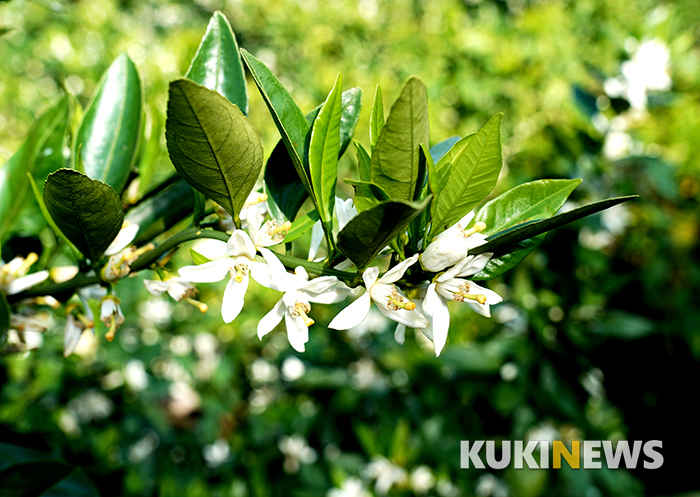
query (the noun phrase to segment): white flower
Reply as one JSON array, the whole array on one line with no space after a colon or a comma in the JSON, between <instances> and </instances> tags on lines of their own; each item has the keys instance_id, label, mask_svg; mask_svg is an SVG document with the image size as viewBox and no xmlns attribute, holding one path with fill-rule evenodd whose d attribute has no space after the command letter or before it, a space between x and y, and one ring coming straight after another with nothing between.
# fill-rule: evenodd
<instances>
[{"instance_id":1,"label":"white flower","mask_svg":"<svg viewBox=\"0 0 700 497\"><path fill-rule=\"evenodd\" d=\"M435 237L434 241L430 243L420 257L421 264L428 271L433 272L437 272L455 264L467 257L469 250L485 243L487 237L481 233L486 227L483 222L476 222L473 227L469 229L465 229L474 217L474 213L470 212L457 223Z\"/></svg>"},{"instance_id":2,"label":"white flower","mask_svg":"<svg viewBox=\"0 0 700 497\"><path fill-rule=\"evenodd\" d=\"M300 434L295 434L291 436L285 436L280 439L278 446L281 452L285 455L284 468L285 472L290 474L299 472L300 467L300 463L311 464L317 460L317 455L315 450L309 446L304 438Z\"/></svg>"},{"instance_id":3,"label":"white flower","mask_svg":"<svg viewBox=\"0 0 700 497\"><path fill-rule=\"evenodd\" d=\"M87 327L85 322L78 317L69 312L66 320L66 324L64 334L64 357L69 357L75 350L81 338L83 330ZM83 318L87 320L83 315Z\"/></svg>"},{"instance_id":4,"label":"white flower","mask_svg":"<svg viewBox=\"0 0 700 497\"><path fill-rule=\"evenodd\" d=\"M410 477L410 482L411 486L416 493L422 494L426 493L435 486L435 479L429 467L424 465L422 465L412 470Z\"/></svg>"},{"instance_id":5,"label":"white flower","mask_svg":"<svg viewBox=\"0 0 700 497\"><path fill-rule=\"evenodd\" d=\"M184 300L198 308L203 314L208 310L208 306L204 303L198 301L193 298L196 294L197 290L187 279L180 277L172 277L163 281L151 280L144 280L144 284L147 290L152 294L157 296L167 292L172 298L178 302Z\"/></svg>"},{"instance_id":6,"label":"white flower","mask_svg":"<svg viewBox=\"0 0 700 497\"><path fill-rule=\"evenodd\" d=\"M425 328L430 324L426 318L416 307L415 303L411 302L393 283L399 280L408 268L418 260L418 253L400 263L385 273L382 277L378 279L379 269L375 267L370 267L364 271L363 278L367 291L359 298L338 314L329 325L330 329L345 330L357 326L365 319L369 312L372 300L376 303L381 313L390 319L409 327L416 328Z\"/></svg>"},{"instance_id":7,"label":"white flower","mask_svg":"<svg viewBox=\"0 0 700 497\"><path fill-rule=\"evenodd\" d=\"M256 248L248 234L241 230L235 230L227 243L227 251L229 257L208 262L204 264L184 267L179 270L180 276L187 281L201 283L206 283L219 281L229 275L230 279L224 292L221 311L222 317L225 323L230 323L238 316L243 307L245 294L249 283L249 274L252 270L255 280L260 267L264 265L254 260L256 252ZM261 252L266 260L277 259L271 251L261 248Z\"/></svg>"},{"instance_id":8,"label":"white flower","mask_svg":"<svg viewBox=\"0 0 700 497\"><path fill-rule=\"evenodd\" d=\"M251 192L248 196L239 214L242 228L249 229L253 226L260 226L268 211L266 202L268 198L267 193ZM220 225L226 231L236 230L236 228L231 215L221 207L217 205L217 213L220 217Z\"/></svg>"},{"instance_id":9,"label":"white flower","mask_svg":"<svg viewBox=\"0 0 700 497\"><path fill-rule=\"evenodd\" d=\"M334 211L337 222L334 228L334 235L345 227L350 220L358 214L357 210L353 203L353 199L349 199L343 200L338 197L335 197ZM324 233L321 222L319 219L314 225L312 229L312 235L310 244L308 260L311 261L315 260L316 255L324 238Z\"/></svg>"},{"instance_id":10,"label":"white flower","mask_svg":"<svg viewBox=\"0 0 700 497\"><path fill-rule=\"evenodd\" d=\"M285 236L289 231L291 227L291 223L287 221L280 225L275 221L271 219L263 223L257 227L249 223L250 238L252 239L254 246L258 248L276 245L284 241Z\"/></svg>"},{"instance_id":11,"label":"white flower","mask_svg":"<svg viewBox=\"0 0 700 497\"><path fill-rule=\"evenodd\" d=\"M327 497L371 497L371 495L366 491L360 478L352 477L345 480L342 484L340 488L332 488L326 493Z\"/></svg>"},{"instance_id":12,"label":"white flower","mask_svg":"<svg viewBox=\"0 0 700 497\"><path fill-rule=\"evenodd\" d=\"M0 270L0 290L7 295L11 295L19 293L28 289L37 284L42 282L48 278L49 272L45 270L26 275L29 269L39 258L37 254L32 252L26 258L20 257L16 257L6 264L3 264Z\"/></svg>"},{"instance_id":13,"label":"white flower","mask_svg":"<svg viewBox=\"0 0 700 497\"><path fill-rule=\"evenodd\" d=\"M434 342L436 354L438 357L446 342L450 321L450 316L446 301L453 300L466 303L474 310L483 316L490 317L489 306L501 302L502 298L496 293L463 278L477 273L485 267L492 255L490 252L475 256L471 256L456 265L448 271L438 276L435 281L428 286L422 305L422 309L430 321L430 325L424 334Z\"/></svg>"},{"instance_id":14,"label":"white flower","mask_svg":"<svg viewBox=\"0 0 700 497\"><path fill-rule=\"evenodd\" d=\"M278 325L284 317L289 342L295 350L302 352L306 349L304 345L308 340L308 327L315 323L308 315L311 309L310 302L329 304L341 301L353 291L340 283L335 276L322 276L309 281L309 275L303 267L297 267L294 274L288 273L280 261L276 258L268 260L268 270L264 277L256 278L259 283L267 287L285 293L273 309L260 320L257 330L258 335L261 339Z\"/></svg>"},{"instance_id":15,"label":"white flower","mask_svg":"<svg viewBox=\"0 0 700 497\"><path fill-rule=\"evenodd\" d=\"M407 475L406 470L381 456L376 456L363 470L364 475L372 479L376 479L375 486L375 491L382 496L388 493L392 486L397 485L404 485L407 481Z\"/></svg>"},{"instance_id":16,"label":"white flower","mask_svg":"<svg viewBox=\"0 0 700 497\"><path fill-rule=\"evenodd\" d=\"M127 247L135 238L139 230L139 225L135 223L125 220L120 230L114 239L104 252L104 255L111 256L117 254Z\"/></svg>"},{"instance_id":17,"label":"white flower","mask_svg":"<svg viewBox=\"0 0 700 497\"><path fill-rule=\"evenodd\" d=\"M116 297L111 295L107 295L102 298L101 310L101 314L100 318L108 328L108 332L105 336L107 340L111 342L114 338L117 329L122 323L123 325L125 319L120 307L120 300Z\"/></svg>"}]
</instances>

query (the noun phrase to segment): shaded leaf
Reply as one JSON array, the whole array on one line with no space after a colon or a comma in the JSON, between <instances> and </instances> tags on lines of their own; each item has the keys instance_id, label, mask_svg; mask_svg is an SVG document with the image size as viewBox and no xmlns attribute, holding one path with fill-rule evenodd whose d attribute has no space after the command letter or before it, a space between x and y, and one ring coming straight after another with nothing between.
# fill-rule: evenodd
<instances>
[{"instance_id":1,"label":"shaded leaf","mask_svg":"<svg viewBox=\"0 0 700 497\"><path fill-rule=\"evenodd\" d=\"M420 203L410 203L394 201L386 202L360 213L351 220L338 235L338 247L343 254L355 263L359 270L366 267L383 248L398 235L404 232L407 225L426 208L432 198L430 196Z\"/></svg>"},{"instance_id":2,"label":"shaded leaf","mask_svg":"<svg viewBox=\"0 0 700 497\"><path fill-rule=\"evenodd\" d=\"M222 206L236 220L249 194L254 187L262 166L263 153L262 144L256 131L238 107L217 93L190 81L181 79L170 83L166 128L166 140L170 157L178 173L193 187Z\"/></svg>"},{"instance_id":3,"label":"shaded leaf","mask_svg":"<svg viewBox=\"0 0 700 497\"><path fill-rule=\"evenodd\" d=\"M419 144L429 145L428 109L427 92L425 85L418 78L412 77L405 83L400 95L393 105L385 124L382 128L375 148L371 156L371 182L380 186L396 200L412 201L419 172Z\"/></svg>"},{"instance_id":4,"label":"shaded leaf","mask_svg":"<svg viewBox=\"0 0 700 497\"><path fill-rule=\"evenodd\" d=\"M0 292L0 346L4 341L5 337L10 325L10 316L11 310L6 298L5 295Z\"/></svg>"},{"instance_id":5,"label":"shaded leaf","mask_svg":"<svg viewBox=\"0 0 700 497\"><path fill-rule=\"evenodd\" d=\"M37 497L42 495L53 486L76 473L80 468L64 462L56 461L30 461L13 464L0 470L0 497Z\"/></svg>"},{"instance_id":6,"label":"shaded leaf","mask_svg":"<svg viewBox=\"0 0 700 497\"><path fill-rule=\"evenodd\" d=\"M379 186L367 181L360 181L347 178L342 181L354 188L354 197L353 201L359 213L376 206L378 203L391 200L388 194Z\"/></svg>"},{"instance_id":7,"label":"shaded leaf","mask_svg":"<svg viewBox=\"0 0 700 497\"><path fill-rule=\"evenodd\" d=\"M221 12L216 11L211 18L204 36L193 59L185 77L199 84L217 92L239 107L244 114L248 115L248 96L245 76L236 38L227 19Z\"/></svg>"},{"instance_id":8,"label":"shaded leaf","mask_svg":"<svg viewBox=\"0 0 700 497\"><path fill-rule=\"evenodd\" d=\"M44 184L43 197L47 210L58 227L75 246L88 258L93 262L97 262L122 227L124 216L120 199L114 190L107 184L90 178L84 174L71 169L60 169L49 176Z\"/></svg>"},{"instance_id":9,"label":"shaded leaf","mask_svg":"<svg viewBox=\"0 0 700 497\"><path fill-rule=\"evenodd\" d=\"M173 227L193 212L194 204L194 192L191 186L182 179L178 180L160 192L143 201L129 211L125 218L130 222L139 225L139 230L133 241L134 245L141 245L150 241L155 237Z\"/></svg>"},{"instance_id":10,"label":"shaded leaf","mask_svg":"<svg viewBox=\"0 0 700 497\"><path fill-rule=\"evenodd\" d=\"M546 236L546 232L534 237L523 240L510 247L507 252L500 252L495 254L489 261L484 269L470 278L475 281L491 279L497 277L511 269L526 257L538 246L539 246ZM469 252L474 254L474 251Z\"/></svg>"},{"instance_id":11,"label":"shaded leaf","mask_svg":"<svg viewBox=\"0 0 700 497\"><path fill-rule=\"evenodd\" d=\"M124 189L136 156L141 130L143 98L140 77L134 64L126 54L121 54L112 64L104 75L85 113L76 137L74 148L76 156L76 166L90 177L107 183L119 194Z\"/></svg>"},{"instance_id":12,"label":"shaded leaf","mask_svg":"<svg viewBox=\"0 0 700 497\"><path fill-rule=\"evenodd\" d=\"M264 178L267 189L277 205L284 215L290 220L294 220L299 210L309 195L297 172L285 146L284 142L280 140L275 147L267 162L265 170Z\"/></svg>"},{"instance_id":13,"label":"shaded leaf","mask_svg":"<svg viewBox=\"0 0 700 497\"><path fill-rule=\"evenodd\" d=\"M496 184L502 165L500 134L501 113L492 118L475 134L464 138L455 144L452 148L436 165L437 174L443 187L438 189L432 207L432 222L430 235L431 239L458 221L488 195Z\"/></svg>"},{"instance_id":14,"label":"shaded leaf","mask_svg":"<svg viewBox=\"0 0 700 497\"><path fill-rule=\"evenodd\" d=\"M356 153L358 164L359 172L359 176L361 181L370 182L370 175L371 159L369 155L362 145L358 141L354 141L356 149Z\"/></svg>"}]
</instances>

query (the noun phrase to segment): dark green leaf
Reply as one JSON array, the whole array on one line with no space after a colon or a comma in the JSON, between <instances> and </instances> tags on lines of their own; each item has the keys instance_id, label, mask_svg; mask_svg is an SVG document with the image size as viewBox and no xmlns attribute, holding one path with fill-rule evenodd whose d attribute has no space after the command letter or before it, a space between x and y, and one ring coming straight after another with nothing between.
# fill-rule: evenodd
<instances>
[{"instance_id":1,"label":"dark green leaf","mask_svg":"<svg viewBox=\"0 0 700 497\"><path fill-rule=\"evenodd\" d=\"M162 191L143 201L129 211L126 218L129 222L139 225L139 230L133 242L137 246L150 241L157 236L171 228L193 212L194 204L194 192L190 185L181 179L177 181Z\"/></svg>"},{"instance_id":2,"label":"dark green leaf","mask_svg":"<svg viewBox=\"0 0 700 497\"><path fill-rule=\"evenodd\" d=\"M376 88L370 116L370 150L374 150L375 148L385 122L384 118L383 101L380 85L377 85Z\"/></svg>"},{"instance_id":3,"label":"dark green leaf","mask_svg":"<svg viewBox=\"0 0 700 497\"><path fill-rule=\"evenodd\" d=\"M635 340L652 333L655 331L654 323L644 316L632 314L623 311L613 310L601 321L591 323L591 330L595 333L605 336L618 338L628 340Z\"/></svg>"},{"instance_id":4,"label":"dark green leaf","mask_svg":"<svg viewBox=\"0 0 700 497\"><path fill-rule=\"evenodd\" d=\"M354 203L358 211L361 212L368 210L377 205L378 203L391 200L389 196L381 187L370 182L354 180L347 178L342 181L354 188Z\"/></svg>"},{"instance_id":5,"label":"dark green leaf","mask_svg":"<svg viewBox=\"0 0 700 497\"><path fill-rule=\"evenodd\" d=\"M470 250L470 254L475 254L487 252L503 252L507 251L516 244L527 239L565 225L613 206L639 197L634 195L632 196L618 197L596 202L571 210L548 219L524 223L515 226L502 232L497 233L488 238L486 243Z\"/></svg>"},{"instance_id":6,"label":"dark green leaf","mask_svg":"<svg viewBox=\"0 0 700 497\"><path fill-rule=\"evenodd\" d=\"M254 187L262 167L263 153L262 144L256 131L237 106L233 104L216 92L187 80L177 80L170 83L166 128L166 137L169 155L178 173L193 187L222 206L236 219L248 196Z\"/></svg>"},{"instance_id":7,"label":"dark green leaf","mask_svg":"<svg viewBox=\"0 0 700 497\"><path fill-rule=\"evenodd\" d=\"M77 171L69 169L60 169L49 176L44 184L43 197L47 210L58 227L75 246L88 258L95 263L100 258L122 227L124 216L120 199L114 190L107 184L89 177Z\"/></svg>"},{"instance_id":8,"label":"dark green leaf","mask_svg":"<svg viewBox=\"0 0 700 497\"><path fill-rule=\"evenodd\" d=\"M11 312L10 307L4 294L0 293L0 346L4 341L5 335L9 329L10 323L10 314Z\"/></svg>"},{"instance_id":9,"label":"dark green leaf","mask_svg":"<svg viewBox=\"0 0 700 497\"><path fill-rule=\"evenodd\" d=\"M582 179L563 179L553 180L545 179L522 184L489 201L478 210L472 222L485 222L486 228L483 233L489 235L503 230L520 223L554 216L564 203L574 189L581 183Z\"/></svg>"},{"instance_id":10,"label":"dark green leaf","mask_svg":"<svg viewBox=\"0 0 700 497\"><path fill-rule=\"evenodd\" d=\"M419 144L429 145L428 104L426 87L418 78L412 77L406 81L399 97L393 105L385 124L382 128L376 146L371 155L371 182L380 186L396 200L412 201L419 173Z\"/></svg>"},{"instance_id":11,"label":"dark green leaf","mask_svg":"<svg viewBox=\"0 0 700 497\"><path fill-rule=\"evenodd\" d=\"M326 231L330 231L334 212L335 194L337 179L337 168L340 145L340 129L342 105L341 99L342 91L342 76L338 75L335 85L329 94L312 126L311 137L309 149L309 163L312 185L318 213Z\"/></svg>"},{"instance_id":12,"label":"dark green leaf","mask_svg":"<svg viewBox=\"0 0 700 497\"><path fill-rule=\"evenodd\" d=\"M269 69L260 61L244 49L241 49L241 53L268 108L300 178L308 192L312 192L310 178L304 165L307 154L306 136L310 126L303 114L287 91Z\"/></svg>"},{"instance_id":13,"label":"dark green leaf","mask_svg":"<svg viewBox=\"0 0 700 497\"><path fill-rule=\"evenodd\" d=\"M356 152L359 170L359 176L361 181L370 182L370 175L371 159L369 155L362 145L358 141L354 141Z\"/></svg>"},{"instance_id":14,"label":"dark green leaf","mask_svg":"<svg viewBox=\"0 0 700 497\"><path fill-rule=\"evenodd\" d=\"M189 250L192 258L195 264L198 265L204 264L211 261L211 260L201 254L193 249L194 248L190 248Z\"/></svg>"},{"instance_id":15,"label":"dark green leaf","mask_svg":"<svg viewBox=\"0 0 700 497\"><path fill-rule=\"evenodd\" d=\"M318 213L316 210L312 210L294 221L289 231L285 237L284 241L288 243L297 239L304 235L320 218Z\"/></svg>"},{"instance_id":16,"label":"dark green leaf","mask_svg":"<svg viewBox=\"0 0 700 497\"><path fill-rule=\"evenodd\" d=\"M496 184L502 165L500 134L501 113L492 118L475 134L464 138L455 144L452 148L436 165L437 175L444 180L444 187L438 190L431 209L432 214L431 239L458 221L488 195Z\"/></svg>"},{"instance_id":17,"label":"dark green leaf","mask_svg":"<svg viewBox=\"0 0 700 497\"><path fill-rule=\"evenodd\" d=\"M69 97L64 97L53 107L42 116L29 134L27 139L17 152L0 169L0 241L13 223L16 215L20 210L28 188L28 180L27 173L43 181L46 175L55 167L60 165L57 159L62 159L62 137L65 132L69 109Z\"/></svg>"},{"instance_id":18,"label":"dark green leaf","mask_svg":"<svg viewBox=\"0 0 700 497\"><path fill-rule=\"evenodd\" d=\"M411 203L391 201L380 204L369 210L360 213L351 220L338 235L338 247L342 253L355 263L359 270L367 266L382 249L387 246L392 239L404 232L407 225L426 208L433 197L429 196L422 203Z\"/></svg>"},{"instance_id":19,"label":"dark green leaf","mask_svg":"<svg viewBox=\"0 0 700 497\"><path fill-rule=\"evenodd\" d=\"M285 146L284 142L280 140L275 147L267 162L264 175L265 183L270 194L283 214L290 220L294 220L299 210L309 195L301 180Z\"/></svg>"},{"instance_id":20,"label":"dark green leaf","mask_svg":"<svg viewBox=\"0 0 700 497\"><path fill-rule=\"evenodd\" d=\"M494 255L489 261L484 269L470 278L475 281L492 279L506 272L511 269L531 253L544 240L546 233L534 237L523 240L510 247L507 252L500 252Z\"/></svg>"},{"instance_id":21,"label":"dark green leaf","mask_svg":"<svg viewBox=\"0 0 700 497\"><path fill-rule=\"evenodd\" d=\"M52 487L63 480L75 474L80 468L59 461L33 461L16 463L0 470L0 497L37 497L42 495Z\"/></svg>"},{"instance_id":22,"label":"dark green leaf","mask_svg":"<svg viewBox=\"0 0 700 497\"><path fill-rule=\"evenodd\" d=\"M121 54L112 64L105 74L85 113L74 144L74 154L80 154L80 159L76 159L76 164L82 164L81 170L90 177L104 182L113 187L116 192L121 193L130 174L136 155L141 130L143 98L139 74L131 59L125 54Z\"/></svg>"},{"instance_id":23,"label":"dark green leaf","mask_svg":"<svg viewBox=\"0 0 700 497\"><path fill-rule=\"evenodd\" d=\"M245 76L236 38L226 18L222 13L217 11L213 15L209 23L205 34L185 77L199 84L217 92L239 107L244 114L248 115L248 96Z\"/></svg>"}]
</instances>

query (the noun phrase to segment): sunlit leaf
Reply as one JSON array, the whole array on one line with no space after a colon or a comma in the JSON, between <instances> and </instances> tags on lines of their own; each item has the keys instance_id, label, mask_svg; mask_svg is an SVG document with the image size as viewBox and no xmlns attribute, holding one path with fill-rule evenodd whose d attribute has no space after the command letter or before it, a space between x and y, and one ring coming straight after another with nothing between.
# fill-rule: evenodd
<instances>
[{"instance_id":1,"label":"sunlit leaf","mask_svg":"<svg viewBox=\"0 0 700 497\"><path fill-rule=\"evenodd\" d=\"M297 218L293 223L285 238L284 242L291 242L299 238L312 228L315 223L320 219L318 212L313 210Z\"/></svg>"},{"instance_id":2,"label":"sunlit leaf","mask_svg":"<svg viewBox=\"0 0 700 497\"><path fill-rule=\"evenodd\" d=\"M370 150L374 150L375 148L385 122L383 104L383 100L380 86L377 84L371 110L369 131L370 133Z\"/></svg>"}]
</instances>

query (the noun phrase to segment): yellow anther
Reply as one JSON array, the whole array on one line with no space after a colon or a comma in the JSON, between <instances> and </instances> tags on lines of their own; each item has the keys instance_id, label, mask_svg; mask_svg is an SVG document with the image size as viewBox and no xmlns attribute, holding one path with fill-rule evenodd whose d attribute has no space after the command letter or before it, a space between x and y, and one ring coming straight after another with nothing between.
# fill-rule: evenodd
<instances>
[{"instance_id":1,"label":"yellow anther","mask_svg":"<svg viewBox=\"0 0 700 497\"><path fill-rule=\"evenodd\" d=\"M455 294L458 295L462 297L463 299L474 300L483 305L486 303L486 296L482 294L472 294L461 292Z\"/></svg>"},{"instance_id":2,"label":"yellow anther","mask_svg":"<svg viewBox=\"0 0 700 497\"><path fill-rule=\"evenodd\" d=\"M26 257L20 266L15 273L17 275L22 275L26 273L33 264L39 260L39 256L33 252Z\"/></svg>"},{"instance_id":3,"label":"yellow anther","mask_svg":"<svg viewBox=\"0 0 700 497\"><path fill-rule=\"evenodd\" d=\"M255 199L251 201L244 204L244 207L246 207L267 201L268 197L269 196L265 193L260 193Z\"/></svg>"},{"instance_id":4,"label":"yellow anther","mask_svg":"<svg viewBox=\"0 0 700 497\"><path fill-rule=\"evenodd\" d=\"M300 302L296 302L294 307L294 311L292 314L293 317L301 317L307 327L311 326L316 322L306 314L310 311L310 305Z\"/></svg>"},{"instance_id":5,"label":"yellow anther","mask_svg":"<svg viewBox=\"0 0 700 497\"><path fill-rule=\"evenodd\" d=\"M485 223L481 222L476 222L473 227L463 232L465 237L469 236L475 233L480 232L486 229L486 227Z\"/></svg>"},{"instance_id":6,"label":"yellow anther","mask_svg":"<svg viewBox=\"0 0 700 497\"><path fill-rule=\"evenodd\" d=\"M273 236L279 233L286 234L291 228L291 222L287 221L286 222L279 226L277 226L273 228L268 232L270 236Z\"/></svg>"},{"instance_id":7,"label":"yellow anther","mask_svg":"<svg viewBox=\"0 0 700 497\"><path fill-rule=\"evenodd\" d=\"M86 328L93 328L94 326L94 322L86 317L86 316L82 314L78 314L77 317L82 323Z\"/></svg>"},{"instance_id":8,"label":"yellow anther","mask_svg":"<svg viewBox=\"0 0 700 497\"><path fill-rule=\"evenodd\" d=\"M204 303L196 300L190 297L185 297L185 301L190 304L197 308L201 313L206 313L208 309L208 305Z\"/></svg>"},{"instance_id":9,"label":"yellow anther","mask_svg":"<svg viewBox=\"0 0 700 497\"><path fill-rule=\"evenodd\" d=\"M408 300L404 302L403 300L392 298L390 302L398 308L402 308L406 310L411 311L415 309L417 305L413 302Z\"/></svg>"}]
</instances>

